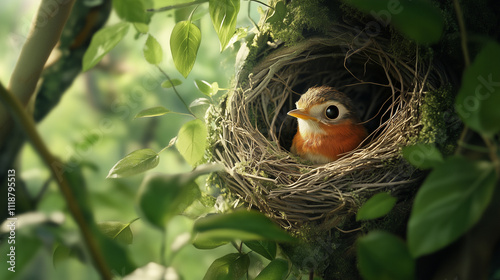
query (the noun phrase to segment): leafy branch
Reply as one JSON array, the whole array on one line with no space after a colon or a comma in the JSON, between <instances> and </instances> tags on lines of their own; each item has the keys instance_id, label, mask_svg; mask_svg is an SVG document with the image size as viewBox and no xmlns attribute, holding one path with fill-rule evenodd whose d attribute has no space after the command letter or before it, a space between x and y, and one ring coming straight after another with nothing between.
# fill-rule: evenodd
<instances>
[{"instance_id":1,"label":"leafy branch","mask_svg":"<svg viewBox=\"0 0 500 280\"><path fill-rule=\"evenodd\" d=\"M78 201L74 196L67 179L58 167L64 165L52 155L36 129L36 126L33 120L28 114L19 100L6 90L0 82L0 100L10 112L15 121L21 126L26 134L28 139L31 143L42 159L49 168L59 187L60 191L64 198L70 212L77 224L82 234L84 240L87 246L98 271L103 279L112 279L111 273L101 252L90 227L88 224L84 214L80 208Z\"/></svg>"},{"instance_id":2,"label":"leafy branch","mask_svg":"<svg viewBox=\"0 0 500 280\"><path fill-rule=\"evenodd\" d=\"M165 76L172 86L172 88L178 98L189 112L192 117L197 118L195 114L191 111L191 109L186 102L179 93L176 88L173 81L168 74L164 71L158 66L157 67L161 73Z\"/></svg>"}]
</instances>

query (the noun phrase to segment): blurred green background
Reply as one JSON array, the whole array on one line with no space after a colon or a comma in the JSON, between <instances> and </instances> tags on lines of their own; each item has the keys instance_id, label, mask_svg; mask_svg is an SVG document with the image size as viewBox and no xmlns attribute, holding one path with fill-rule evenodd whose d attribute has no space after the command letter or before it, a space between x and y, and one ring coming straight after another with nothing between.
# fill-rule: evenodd
<instances>
[{"instance_id":1,"label":"blurred green background","mask_svg":"<svg viewBox=\"0 0 500 280\"><path fill-rule=\"evenodd\" d=\"M158 152L176 135L182 124L191 118L171 113L158 118L133 119L136 113L147 108L160 105L177 112L185 112L185 108L171 89L164 89L160 85L165 79L157 69L145 61L142 51L147 35L137 36L135 30L131 30L124 40L104 58L100 66L79 75L57 106L37 127L52 153L64 161L84 165L84 174L91 198L92 207L97 221L116 221L127 222L137 217L135 197L144 175L139 175L123 179L105 179L111 167L128 153L141 148L151 148ZM175 24L173 11L154 14L149 31L163 47L164 57L160 67L172 77L184 81L177 89L188 103L203 96L195 87L194 80L199 79L219 83L220 88L228 88L235 73L235 60L238 44L220 53L219 41L208 16L202 18L199 25L203 35L196 63L190 75L185 79L175 69L169 47L170 32ZM0 2L0 66L0 78L3 84L7 85L28 32L33 17L39 4L40 0L5 0ZM65 203L55 183L49 181L50 174L30 145L26 143L20 155L18 175L25 181L31 194L35 197L48 181L47 190L40 199L38 211L49 214L65 211ZM98 275L92 267L83 264L75 258L69 258L54 268L52 261L52 247L42 247L26 269L32 272L30 279L97 279ZM199 250L188 244L180 250L170 265L185 279L201 279L209 266L215 259L234 250L230 245L207 251ZM151 262L159 262L161 233L140 220L131 225L135 241L129 246L130 254L139 267ZM187 171L191 169L174 147L160 153L160 164L151 172L174 173ZM167 236L167 247L171 248L183 243L191 231L193 220L179 215L169 224ZM248 7L243 1L237 27L252 27L247 15ZM66 211L64 227L75 230L76 226ZM258 22L257 4L253 3L251 7L251 16ZM120 21L113 11L107 25ZM155 7L161 7L169 1L155 1ZM170 248L167 252L167 260L173 256ZM22 230L18 230L18 239L22 240ZM7 272L1 268L0 276ZM20 243L17 250L24 250ZM207 8L205 3L201 8Z\"/></svg>"}]
</instances>

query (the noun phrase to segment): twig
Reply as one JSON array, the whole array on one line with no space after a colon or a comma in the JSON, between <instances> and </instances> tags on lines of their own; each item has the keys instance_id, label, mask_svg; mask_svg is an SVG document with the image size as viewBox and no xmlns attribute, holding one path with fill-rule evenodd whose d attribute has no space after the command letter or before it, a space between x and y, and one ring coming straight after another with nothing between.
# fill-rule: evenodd
<instances>
[{"instance_id":1,"label":"twig","mask_svg":"<svg viewBox=\"0 0 500 280\"><path fill-rule=\"evenodd\" d=\"M454 0L454 5L460 30L461 40L461 45L465 63L466 68L468 68L470 64L470 60L468 48L467 43L467 32L466 32L464 20L462 11L459 3L458 0ZM469 129L467 125L465 125L461 133L458 143L466 143L465 139L468 135ZM462 151L462 146L458 145L457 150L456 148L455 154L460 154Z\"/></svg>"},{"instance_id":2,"label":"twig","mask_svg":"<svg viewBox=\"0 0 500 280\"><path fill-rule=\"evenodd\" d=\"M500 160L498 156L498 149L497 145L494 144L496 143L492 143L491 139L483 135L483 140L488 148L490 157L493 163L497 176L500 176Z\"/></svg>"},{"instance_id":3,"label":"twig","mask_svg":"<svg viewBox=\"0 0 500 280\"><path fill-rule=\"evenodd\" d=\"M67 204L69 210L79 227L89 251L98 271L103 279L112 279L111 273L98 246L96 241L93 237L93 233L87 224L84 215L79 207L76 199L68 184L66 177L59 174L58 166L62 165L50 152L36 129L34 121L28 114L19 100L6 90L0 82L0 100L9 111L14 119L26 134L26 136L45 163L50 169L53 177L55 178L61 192Z\"/></svg>"},{"instance_id":4,"label":"twig","mask_svg":"<svg viewBox=\"0 0 500 280\"><path fill-rule=\"evenodd\" d=\"M460 4L459 4L458 0L454 0L454 5L460 30L461 40L461 45L466 67L470 66L470 60L468 48L467 43L467 34L466 32L464 19Z\"/></svg>"},{"instance_id":5,"label":"twig","mask_svg":"<svg viewBox=\"0 0 500 280\"><path fill-rule=\"evenodd\" d=\"M163 228L162 233L162 238L160 248L160 264L163 266L167 267L166 258L166 252L167 234L167 229L165 228Z\"/></svg>"},{"instance_id":6,"label":"twig","mask_svg":"<svg viewBox=\"0 0 500 280\"><path fill-rule=\"evenodd\" d=\"M271 9L273 10L275 9L271 6L261 1L257 0L249 0L249 2L255 2L264 6L266 6L266 7Z\"/></svg>"},{"instance_id":7,"label":"twig","mask_svg":"<svg viewBox=\"0 0 500 280\"><path fill-rule=\"evenodd\" d=\"M185 101L178 92L176 88L168 74L164 71L158 66L157 67L159 70L167 79L171 84L174 91L177 96L181 101L184 105L185 107L189 112L192 117L197 118L195 114L192 112L190 108Z\"/></svg>"}]
</instances>

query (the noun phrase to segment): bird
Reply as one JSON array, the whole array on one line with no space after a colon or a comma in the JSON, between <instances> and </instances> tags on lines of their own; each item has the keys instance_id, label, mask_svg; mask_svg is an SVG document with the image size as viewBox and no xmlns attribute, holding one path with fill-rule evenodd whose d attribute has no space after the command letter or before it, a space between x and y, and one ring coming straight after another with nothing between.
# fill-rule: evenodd
<instances>
[{"instance_id":1,"label":"bird","mask_svg":"<svg viewBox=\"0 0 500 280\"><path fill-rule=\"evenodd\" d=\"M344 154L357 148L368 135L366 128L362 125L360 120L355 111L351 99L348 98L346 94L328 86L315 86L308 89L306 93L302 94L300 98L296 103L296 109L289 111L287 114L298 119L298 129L292 141L291 152L315 164L323 164L337 160Z\"/></svg>"}]
</instances>

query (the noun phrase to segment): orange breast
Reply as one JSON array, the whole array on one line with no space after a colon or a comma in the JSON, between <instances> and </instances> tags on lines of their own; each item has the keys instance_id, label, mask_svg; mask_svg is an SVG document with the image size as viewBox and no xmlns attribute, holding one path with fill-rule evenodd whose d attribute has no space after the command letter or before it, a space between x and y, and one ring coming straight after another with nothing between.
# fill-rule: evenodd
<instances>
[{"instance_id":1,"label":"orange breast","mask_svg":"<svg viewBox=\"0 0 500 280\"><path fill-rule=\"evenodd\" d=\"M324 163L336 160L340 157L341 154L348 152L356 148L367 136L367 130L361 125L355 125L350 121L346 121L345 123L334 125L329 125L321 124L320 127L327 133L323 134L310 134L303 137L298 131L294 138L292 144L292 152L306 159L308 159L316 163Z\"/></svg>"}]
</instances>

